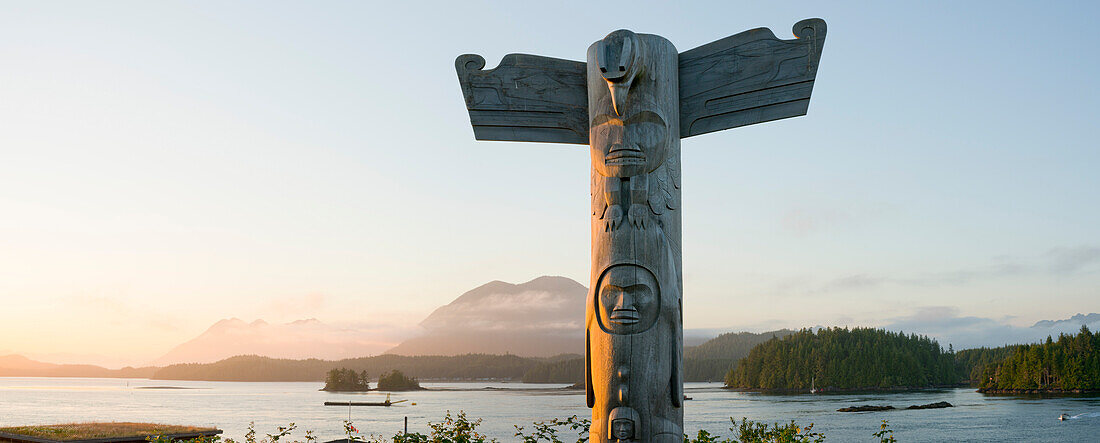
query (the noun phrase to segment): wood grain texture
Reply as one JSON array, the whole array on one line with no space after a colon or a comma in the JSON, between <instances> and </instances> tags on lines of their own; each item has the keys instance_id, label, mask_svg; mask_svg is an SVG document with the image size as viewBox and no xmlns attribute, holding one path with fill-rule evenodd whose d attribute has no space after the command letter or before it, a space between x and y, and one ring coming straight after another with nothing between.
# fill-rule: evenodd
<instances>
[{"instance_id":1,"label":"wood grain texture","mask_svg":"<svg viewBox=\"0 0 1100 443\"><path fill-rule=\"evenodd\" d=\"M592 258L589 303L586 309L586 400L592 409L591 442L682 442L682 299L680 191L680 144L678 115L677 52L671 42L658 36L619 30L591 46L587 53L592 191Z\"/></svg>"},{"instance_id":2,"label":"wood grain texture","mask_svg":"<svg viewBox=\"0 0 1100 443\"><path fill-rule=\"evenodd\" d=\"M826 34L826 25L823 20L814 18L800 21L794 25L793 32L797 38L793 40L779 40L767 27L750 30L681 53L679 58L681 138L806 114Z\"/></svg>"},{"instance_id":3,"label":"wood grain texture","mask_svg":"<svg viewBox=\"0 0 1100 443\"><path fill-rule=\"evenodd\" d=\"M476 139L481 140L519 141L580 144L588 144L586 63L525 54L510 54L505 56L498 67L484 71L485 59L478 55L467 54L457 57L455 64Z\"/></svg>"}]
</instances>

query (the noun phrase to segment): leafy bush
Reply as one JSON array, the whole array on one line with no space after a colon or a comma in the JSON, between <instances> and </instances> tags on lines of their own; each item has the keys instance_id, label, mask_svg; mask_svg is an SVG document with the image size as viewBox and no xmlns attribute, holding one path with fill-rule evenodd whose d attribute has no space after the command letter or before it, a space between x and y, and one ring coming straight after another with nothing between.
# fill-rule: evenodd
<instances>
[{"instance_id":1,"label":"leafy bush","mask_svg":"<svg viewBox=\"0 0 1100 443\"><path fill-rule=\"evenodd\" d=\"M731 417L732 426L728 429L737 437L723 438L701 429L694 438L684 435L684 443L819 443L825 441L825 435L812 431L813 423L802 428L793 421L786 424L770 424L755 422L744 418L739 422ZM483 419L469 419L463 410L452 416L449 410L441 422L428 424L431 431L428 435L419 433L397 434L390 438L372 435L368 440L358 436L359 432L350 421L344 421L344 427L349 441L380 443L481 443L497 442L476 431ZM577 432L576 443L585 443L589 441L590 421L574 415L565 419L556 419L534 422L531 435L525 432L525 428L517 425L515 436L525 443L547 442L552 443L565 443L558 434L562 430ZM278 443L298 427L293 423L276 429L275 433L257 440L254 423L250 423L243 443ZM154 436L146 439L151 443L239 443L232 439L222 439L218 436L173 441L166 437ZM897 443L886 420L882 420L879 430L872 434L882 443ZM316 443L317 438L310 431L306 431L304 442L296 441L292 443Z\"/></svg>"},{"instance_id":2,"label":"leafy bush","mask_svg":"<svg viewBox=\"0 0 1100 443\"><path fill-rule=\"evenodd\" d=\"M591 421L587 419L581 419L576 414L563 420L555 418L550 420L535 422L533 424L534 429L532 434L528 435L524 432L524 428L515 424L516 432L514 435L521 438L524 443L536 443L541 441L545 441L553 443L564 443L557 437L558 427L563 427L578 432L578 437L575 443L584 443L588 441L589 432Z\"/></svg>"}]
</instances>

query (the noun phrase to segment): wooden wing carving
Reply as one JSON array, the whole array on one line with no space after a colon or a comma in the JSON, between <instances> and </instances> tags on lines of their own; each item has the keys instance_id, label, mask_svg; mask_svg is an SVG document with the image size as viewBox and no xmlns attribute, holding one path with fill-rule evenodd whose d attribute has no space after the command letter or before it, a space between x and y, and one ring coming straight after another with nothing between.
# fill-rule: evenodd
<instances>
[{"instance_id":1,"label":"wooden wing carving","mask_svg":"<svg viewBox=\"0 0 1100 443\"><path fill-rule=\"evenodd\" d=\"M823 20L814 18L800 21L794 25L793 32L797 38L793 40L779 40L768 28L759 28L742 32L679 54L679 78L681 138L768 121L799 116L806 114L826 34L826 25Z\"/></svg>"},{"instance_id":2,"label":"wooden wing carving","mask_svg":"<svg viewBox=\"0 0 1100 443\"><path fill-rule=\"evenodd\" d=\"M485 61L481 56L468 54L457 57L455 64L476 139L487 140L589 144L588 124L586 63L524 54L509 54L504 57L498 67L484 71Z\"/></svg>"}]
</instances>

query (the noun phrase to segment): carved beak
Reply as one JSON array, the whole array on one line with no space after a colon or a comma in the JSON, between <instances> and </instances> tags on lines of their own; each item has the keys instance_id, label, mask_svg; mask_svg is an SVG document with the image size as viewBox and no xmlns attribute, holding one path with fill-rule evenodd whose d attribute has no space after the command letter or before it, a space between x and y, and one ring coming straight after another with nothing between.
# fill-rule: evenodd
<instances>
[{"instance_id":1,"label":"carved beak","mask_svg":"<svg viewBox=\"0 0 1100 443\"><path fill-rule=\"evenodd\" d=\"M628 30L619 30L613 32L604 38L598 46L597 59L601 76L607 81L611 94L612 104L616 115L622 115L629 90L634 78L637 74L638 55L639 49L636 35Z\"/></svg>"},{"instance_id":2,"label":"carved beak","mask_svg":"<svg viewBox=\"0 0 1100 443\"><path fill-rule=\"evenodd\" d=\"M616 115L621 116L633 78L629 78L619 82L614 82L608 81L608 85L611 93L612 104Z\"/></svg>"}]
</instances>

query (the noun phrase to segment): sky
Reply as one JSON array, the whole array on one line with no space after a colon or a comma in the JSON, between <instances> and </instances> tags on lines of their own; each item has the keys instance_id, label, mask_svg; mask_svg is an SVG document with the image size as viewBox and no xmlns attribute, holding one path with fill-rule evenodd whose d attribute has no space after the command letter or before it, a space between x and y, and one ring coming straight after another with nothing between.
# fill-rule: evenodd
<instances>
[{"instance_id":1,"label":"sky","mask_svg":"<svg viewBox=\"0 0 1100 443\"><path fill-rule=\"evenodd\" d=\"M749 29L767 26L783 39L797 20L821 16L829 27L808 116L693 137L682 142L685 327L763 330L781 327L906 325L920 329L919 319L977 319L1013 328L1100 310L1100 159L1096 128L1100 65L1090 38L1099 7L1090 4L989 2L633 2L629 8L620 2L67 2L1 1L0 6L0 313L0 351L58 360L140 365L228 317L284 322L313 317L330 324L406 327L471 288L492 280L521 283L542 275L562 275L587 284L589 276L589 152L585 146L474 141L453 65L458 54L481 53L491 68L513 51L583 61L588 45L620 27L665 36L682 51Z\"/></svg>"}]
</instances>

